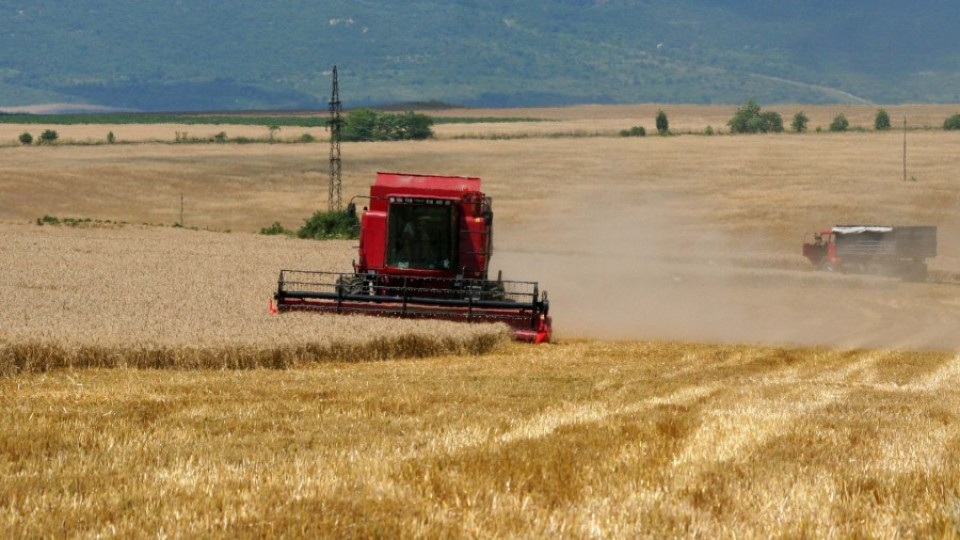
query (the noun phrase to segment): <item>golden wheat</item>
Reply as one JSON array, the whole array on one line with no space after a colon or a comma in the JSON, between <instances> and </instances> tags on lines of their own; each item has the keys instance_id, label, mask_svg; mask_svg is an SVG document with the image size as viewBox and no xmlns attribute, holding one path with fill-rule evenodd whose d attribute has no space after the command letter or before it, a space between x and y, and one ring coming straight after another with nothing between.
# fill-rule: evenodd
<instances>
[{"instance_id":1,"label":"golden wheat","mask_svg":"<svg viewBox=\"0 0 960 540\"><path fill-rule=\"evenodd\" d=\"M493 325L468 326L436 321L417 322L297 313L271 316L268 309L281 267L336 270L349 269L350 241L320 242L153 227L79 228L26 225L1 225L0 251L4 253L0 275L0 303L6 307L0 314L0 374L46 370L59 367L232 368L287 367L320 361L370 360L459 351L466 353L483 352L504 338L505 330Z\"/></svg>"},{"instance_id":2,"label":"golden wheat","mask_svg":"<svg viewBox=\"0 0 960 540\"><path fill-rule=\"evenodd\" d=\"M110 536L673 537L956 537L960 532L960 444L960 397L955 383L960 367L956 354L698 345L662 342L568 342L544 347L509 345L482 357L463 356L388 363L322 364L308 370L193 371L67 370L0 380L0 537Z\"/></svg>"}]
</instances>

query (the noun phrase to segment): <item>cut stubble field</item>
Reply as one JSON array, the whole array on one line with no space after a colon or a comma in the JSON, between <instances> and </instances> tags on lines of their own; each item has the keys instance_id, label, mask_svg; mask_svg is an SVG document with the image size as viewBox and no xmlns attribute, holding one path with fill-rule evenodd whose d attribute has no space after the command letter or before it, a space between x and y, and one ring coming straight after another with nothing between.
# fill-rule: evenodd
<instances>
[{"instance_id":1,"label":"cut stubble field","mask_svg":"<svg viewBox=\"0 0 960 540\"><path fill-rule=\"evenodd\" d=\"M907 181L903 181L903 132L810 133L757 136L691 135L728 120L733 107L664 107L681 136L634 138L609 136L654 115L658 106L506 111L517 116L551 119L542 123L440 125L434 142L343 144L344 198L364 192L378 170L479 176L494 199L496 230L494 265L508 279L538 280L550 295L558 343L540 348L509 344L503 327L267 313L279 268L347 270L356 250L352 241L315 242L250 234L277 221L292 229L327 201L325 144L190 145L142 144L0 148L0 406L0 536L150 535L503 536L956 536L960 533L959 430L960 268L956 133L922 129L907 132ZM883 277L817 274L798 253L805 233L843 222L939 225L939 245L929 283L904 283ZM869 127L874 109L805 108L813 126L843 111L851 121ZM954 111L947 107L887 109L932 127ZM102 220L76 228L35 225L42 215Z\"/></svg>"},{"instance_id":2,"label":"cut stubble field","mask_svg":"<svg viewBox=\"0 0 960 540\"><path fill-rule=\"evenodd\" d=\"M534 348L511 344L490 355L350 364L324 364L309 369L233 371L74 370L0 380L0 531L7 537L63 535L410 537L862 537L889 536L952 537L958 535L960 434L957 427L959 359L954 354L818 350L648 342L617 343L569 341L559 345Z\"/></svg>"}]
</instances>

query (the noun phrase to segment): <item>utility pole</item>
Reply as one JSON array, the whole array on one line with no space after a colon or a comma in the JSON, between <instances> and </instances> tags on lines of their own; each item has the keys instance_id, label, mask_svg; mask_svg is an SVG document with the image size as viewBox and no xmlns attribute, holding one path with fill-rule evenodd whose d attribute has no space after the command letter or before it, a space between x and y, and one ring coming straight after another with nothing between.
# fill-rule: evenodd
<instances>
[{"instance_id":1,"label":"utility pole","mask_svg":"<svg viewBox=\"0 0 960 540\"><path fill-rule=\"evenodd\" d=\"M337 66L333 65L332 93L329 102L330 119L329 124L330 134L330 171L328 201L328 211L338 211L342 210L341 189L341 165L340 144L342 119L341 115L342 107L339 96Z\"/></svg>"},{"instance_id":2,"label":"utility pole","mask_svg":"<svg viewBox=\"0 0 960 540\"><path fill-rule=\"evenodd\" d=\"M907 123L906 117L904 117L903 122L903 181L907 181Z\"/></svg>"}]
</instances>

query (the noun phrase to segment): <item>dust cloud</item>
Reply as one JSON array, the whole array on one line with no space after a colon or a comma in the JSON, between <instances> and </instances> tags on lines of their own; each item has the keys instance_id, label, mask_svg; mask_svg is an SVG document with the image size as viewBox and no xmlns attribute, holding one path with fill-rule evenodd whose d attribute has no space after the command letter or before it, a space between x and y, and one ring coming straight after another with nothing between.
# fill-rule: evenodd
<instances>
[{"instance_id":1,"label":"dust cloud","mask_svg":"<svg viewBox=\"0 0 960 540\"><path fill-rule=\"evenodd\" d=\"M751 237L725 235L653 204L641 210L607 202L589 214L552 219L538 228L497 230L497 247L492 262L493 274L502 269L504 279L539 282L541 289L549 292L555 337L623 340L652 339L782 345L940 349L960 349L960 285L940 283L907 283L888 277L833 274L814 271L800 253L801 233L793 244L771 241L761 230Z\"/></svg>"}]
</instances>

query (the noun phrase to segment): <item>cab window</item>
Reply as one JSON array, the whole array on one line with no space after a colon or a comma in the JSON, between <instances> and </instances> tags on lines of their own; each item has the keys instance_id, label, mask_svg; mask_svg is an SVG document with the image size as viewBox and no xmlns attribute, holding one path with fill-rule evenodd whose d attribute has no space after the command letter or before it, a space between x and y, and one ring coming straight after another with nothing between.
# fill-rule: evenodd
<instances>
[{"instance_id":1,"label":"cab window","mask_svg":"<svg viewBox=\"0 0 960 540\"><path fill-rule=\"evenodd\" d=\"M456 227L454 207L450 205L434 205L394 203L390 205L388 213L388 244L386 265L391 267L430 270L450 270L456 268Z\"/></svg>"}]
</instances>

